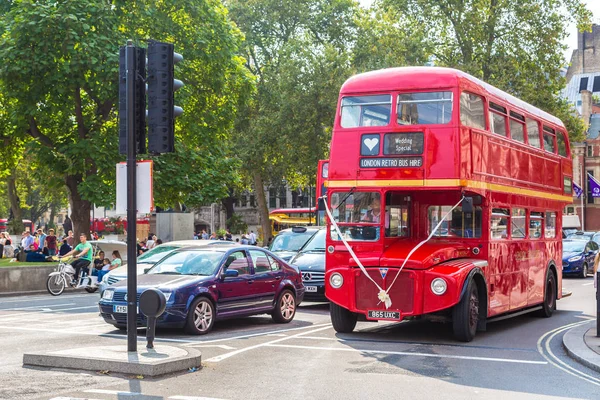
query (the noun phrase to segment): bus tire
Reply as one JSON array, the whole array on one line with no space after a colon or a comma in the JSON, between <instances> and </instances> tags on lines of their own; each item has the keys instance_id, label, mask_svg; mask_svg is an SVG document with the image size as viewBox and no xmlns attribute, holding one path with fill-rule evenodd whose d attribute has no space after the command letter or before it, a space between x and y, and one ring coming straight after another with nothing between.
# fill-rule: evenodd
<instances>
[{"instance_id":1,"label":"bus tire","mask_svg":"<svg viewBox=\"0 0 600 400\"><path fill-rule=\"evenodd\" d=\"M537 311L536 315L540 317L547 318L552 316L553 312L556 308L556 279L553 272L549 269L547 273L546 283L545 286L544 301L542 304L542 310Z\"/></svg>"},{"instance_id":2,"label":"bus tire","mask_svg":"<svg viewBox=\"0 0 600 400\"><path fill-rule=\"evenodd\" d=\"M337 333L351 333L354 329L356 325L357 321L357 315L342 307L334 303L330 303L330 314L333 327Z\"/></svg>"},{"instance_id":3,"label":"bus tire","mask_svg":"<svg viewBox=\"0 0 600 400\"><path fill-rule=\"evenodd\" d=\"M479 293L476 282L472 279L471 279L468 284L467 290L458 304L454 306L452 314L453 332L456 339L463 342L470 342L476 334L479 321L480 309L479 311L480 304Z\"/></svg>"}]
</instances>

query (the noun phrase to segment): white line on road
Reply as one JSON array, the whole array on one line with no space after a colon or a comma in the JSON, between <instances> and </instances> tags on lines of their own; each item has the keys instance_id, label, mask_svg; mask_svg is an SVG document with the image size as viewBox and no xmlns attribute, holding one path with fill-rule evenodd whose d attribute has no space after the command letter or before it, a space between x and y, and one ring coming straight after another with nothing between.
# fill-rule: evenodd
<instances>
[{"instance_id":1,"label":"white line on road","mask_svg":"<svg viewBox=\"0 0 600 400\"><path fill-rule=\"evenodd\" d=\"M310 326L292 328L273 331L243 335L225 338L203 341L195 341L185 346L193 346L200 345L210 343L215 343L225 341L244 339L253 337L262 336L266 336L278 334L277 336L281 336L282 332L287 332L307 329L324 326L328 326L332 325L328 323L326 324L308 325Z\"/></svg>"},{"instance_id":2,"label":"white line on road","mask_svg":"<svg viewBox=\"0 0 600 400\"><path fill-rule=\"evenodd\" d=\"M205 397L183 396L171 396L167 399L182 400L224 400L222 399Z\"/></svg>"},{"instance_id":3,"label":"white line on road","mask_svg":"<svg viewBox=\"0 0 600 400\"><path fill-rule=\"evenodd\" d=\"M554 366L569 374L579 378L600 387L600 380L577 369L560 360L552 351L550 345L555 336L567 330L577 326L591 322L589 321L583 321L562 326L548 332L541 336L537 343L538 352ZM545 349L548 355L544 354Z\"/></svg>"},{"instance_id":4,"label":"white line on road","mask_svg":"<svg viewBox=\"0 0 600 400\"><path fill-rule=\"evenodd\" d=\"M120 396L139 396L143 394L139 392L138 392L116 391L118 390L95 389L89 389L91 390L86 390L83 392L87 393L106 394L110 394Z\"/></svg>"},{"instance_id":5,"label":"white line on road","mask_svg":"<svg viewBox=\"0 0 600 400\"><path fill-rule=\"evenodd\" d=\"M590 283L586 283L581 286L587 286L592 285L595 283L593 282L588 282Z\"/></svg>"},{"instance_id":6,"label":"white line on road","mask_svg":"<svg viewBox=\"0 0 600 400\"><path fill-rule=\"evenodd\" d=\"M49 301L56 300L60 298L48 295L44 295L46 296L30 297L15 298L12 300L5 300L2 298L0 298L0 304L8 303L21 302ZM85 297L92 297L88 294L70 294L68 295L64 295L59 299L66 299Z\"/></svg>"},{"instance_id":7,"label":"white line on road","mask_svg":"<svg viewBox=\"0 0 600 400\"><path fill-rule=\"evenodd\" d=\"M0 309L0 311L18 311L30 309L49 309L49 307L55 307L64 306L75 305L75 303L62 303L62 304L42 305L34 306L22 307L14 308Z\"/></svg>"},{"instance_id":8,"label":"white line on road","mask_svg":"<svg viewBox=\"0 0 600 400\"><path fill-rule=\"evenodd\" d=\"M295 338L301 337L302 335L309 334L332 328L331 327L331 324L326 324L326 326L316 329L311 330L306 332L302 332L291 336L278 339L268 342L256 345L251 346L228 353L214 357L210 359L206 360L206 362L219 362L223 360L244 352L258 348L270 345Z\"/></svg>"},{"instance_id":9,"label":"white line on road","mask_svg":"<svg viewBox=\"0 0 600 400\"><path fill-rule=\"evenodd\" d=\"M264 345L270 347L292 348L310 350L339 351L375 354L398 355L420 357L442 358L481 361L486 361L512 363L544 365L549 363L545 361L540 361L516 359L482 357L451 355L424 353L408 352L373 350L346 348L320 347L312 346L289 345L283 344L271 344L269 343Z\"/></svg>"},{"instance_id":10,"label":"white line on road","mask_svg":"<svg viewBox=\"0 0 600 400\"><path fill-rule=\"evenodd\" d=\"M86 309L98 309L98 305L94 305L92 306L76 307L59 309L53 310L54 309L49 309L37 312L22 313L16 314L8 314L0 315L0 319L2 319L2 321L10 320L10 317L24 316L25 315L33 316L37 314L46 313L59 313L64 311L68 311Z\"/></svg>"}]
</instances>

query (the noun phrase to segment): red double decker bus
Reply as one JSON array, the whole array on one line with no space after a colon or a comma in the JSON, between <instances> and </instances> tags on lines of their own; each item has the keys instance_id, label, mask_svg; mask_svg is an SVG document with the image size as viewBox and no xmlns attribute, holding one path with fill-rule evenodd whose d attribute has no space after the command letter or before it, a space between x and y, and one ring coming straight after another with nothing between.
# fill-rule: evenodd
<instances>
[{"instance_id":1,"label":"red double decker bus","mask_svg":"<svg viewBox=\"0 0 600 400\"><path fill-rule=\"evenodd\" d=\"M563 207L572 201L572 165L566 128L559 119L461 71L434 67L409 67L388 69L356 75L347 80L341 89L331 145L327 182L327 206L334 223L329 220L326 262L326 295L332 302L330 310L333 326L339 332L352 332L358 320L400 320L422 316L433 316L451 321L456 339L468 341L491 320L521 311L536 311L544 317L551 316L562 290L561 225Z\"/></svg>"}]
</instances>

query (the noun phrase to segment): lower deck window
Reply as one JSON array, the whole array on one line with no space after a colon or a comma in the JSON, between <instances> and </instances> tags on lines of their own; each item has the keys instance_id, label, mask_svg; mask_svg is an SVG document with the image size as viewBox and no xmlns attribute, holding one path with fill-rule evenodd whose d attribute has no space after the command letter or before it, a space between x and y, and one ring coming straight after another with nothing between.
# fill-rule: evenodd
<instances>
[{"instance_id":1,"label":"lower deck window","mask_svg":"<svg viewBox=\"0 0 600 400\"><path fill-rule=\"evenodd\" d=\"M444 219L449 210L451 210L452 206L430 206L428 209L428 233L430 234L437 225L442 221L440 226L433 236L441 237L479 238L481 235L482 214L481 207L475 207L474 212L468 213L462 211L462 207L457 207Z\"/></svg>"}]
</instances>

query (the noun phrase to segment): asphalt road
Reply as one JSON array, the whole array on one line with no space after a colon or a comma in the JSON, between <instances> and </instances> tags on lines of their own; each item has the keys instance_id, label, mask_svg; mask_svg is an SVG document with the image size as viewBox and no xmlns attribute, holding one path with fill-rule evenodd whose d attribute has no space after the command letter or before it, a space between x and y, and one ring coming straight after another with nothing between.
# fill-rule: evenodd
<instances>
[{"instance_id":1,"label":"asphalt road","mask_svg":"<svg viewBox=\"0 0 600 400\"><path fill-rule=\"evenodd\" d=\"M327 304L303 303L292 323L285 325L275 324L266 315L217 323L212 334L200 337L189 336L176 330L158 330L156 348L165 343L196 347L202 351L203 366L201 370L157 379L29 368L22 368L22 356L24 352L104 345L126 344L125 335L102 321L97 312L97 294L76 293L53 297L46 295L24 297L0 298L0 399L171 399L175 400L242 399L522 399L600 399L600 375L572 361L562 350L562 336L567 327L595 318L595 299L592 279L564 279L564 289L574 292L572 296L558 302L558 310L550 320L527 315L491 324L469 344L455 342L448 325L420 321L396 323L360 323L353 334L338 334L331 328Z\"/></svg>"}]
</instances>

